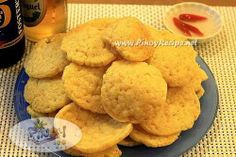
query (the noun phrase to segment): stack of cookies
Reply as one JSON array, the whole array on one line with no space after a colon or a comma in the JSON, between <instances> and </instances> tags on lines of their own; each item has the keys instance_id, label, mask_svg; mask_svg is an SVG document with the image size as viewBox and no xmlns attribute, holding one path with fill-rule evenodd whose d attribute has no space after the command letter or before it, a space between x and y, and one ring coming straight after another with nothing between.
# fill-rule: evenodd
<instances>
[{"instance_id":1,"label":"stack of cookies","mask_svg":"<svg viewBox=\"0 0 236 157\"><path fill-rule=\"evenodd\" d=\"M70 121L80 127L82 131L82 140L77 144L64 152L74 156L99 157L117 157L121 155L121 152L117 146L119 144L124 146L131 147L143 144L148 147L161 147L169 145L176 141L180 135L182 131L192 128L200 113L200 105L199 98L204 94L204 90L201 85L202 81L206 80L207 76L195 61L197 54L192 47L188 45L177 46L170 45L154 46L146 43L150 43L156 41L173 41L186 42L186 40L167 31L161 31L144 24L136 18L132 17L126 17L117 19L111 18L96 19L81 25L65 34L58 34L54 36L43 40L37 43L25 61L25 71L30 77L25 87L25 99L30 104L27 109L30 115L34 117L43 116L52 116Z\"/></svg>"}]
</instances>

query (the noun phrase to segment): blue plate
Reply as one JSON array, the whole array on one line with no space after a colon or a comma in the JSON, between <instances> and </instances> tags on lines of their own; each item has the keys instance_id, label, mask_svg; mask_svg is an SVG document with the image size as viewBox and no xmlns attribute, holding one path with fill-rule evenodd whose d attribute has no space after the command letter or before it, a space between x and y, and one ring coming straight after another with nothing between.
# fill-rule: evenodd
<instances>
[{"instance_id":1,"label":"blue plate","mask_svg":"<svg viewBox=\"0 0 236 157\"><path fill-rule=\"evenodd\" d=\"M203 88L205 89L205 93L201 100L201 113L199 119L195 123L193 128L187 131L181 133L180 138L176 142L169 146L161 148L148 148L144 146L139 146L131 148L119 146L123 153L122 157L173 157L178 156L185 152L189 149L196 145L201 138L206 134L213 122L217 112L218 102L218 92L216 83L213 75L209 68L202 58L197 57L197 61L200 65L202 69L206 72L209 77L207 81L203 82ZM15 109L17 116L20 121L25 120L30 118L30 115L27 113L26 108L28 105L23 96L24 90L25 85L29 77L28 76L23 69L20 73L17 80L15 87L14 96L14 103ZM56 152L55 154L59 155L63 157L70 157L62 152Z\"/></svg>"}]
</instances>

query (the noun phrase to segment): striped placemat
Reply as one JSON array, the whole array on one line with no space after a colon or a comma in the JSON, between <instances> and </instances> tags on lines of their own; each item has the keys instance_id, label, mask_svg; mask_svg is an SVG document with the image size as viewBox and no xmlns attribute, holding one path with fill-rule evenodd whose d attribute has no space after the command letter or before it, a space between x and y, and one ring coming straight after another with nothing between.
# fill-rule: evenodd
<instances>
[{"instance_id":1,"label":"striped placemat","mask_svg":"<svg viewBox=\"0 0 236 157\"><path fill-rule=\"evenodd\" d=\"M235 20L236 16L236 7L215 7L215 9L219 11L224 20L224 26L222 32L217 37L210 41L196 46L195 48L204 59L211 69L215 76L218 85L220 97L220 102L217 117L214 124L204 138L193 148L181 156L186 157L235 157L236 151L236 28L236 24ZM144 22L152 25L160 29L164 29L162 21L165 12L170 6L144 5L115 5L93 4L68 4L68 29L70 29L81 23L85 22L88 20L100 17L112 17L135 16ZM24 58L18 64L10 68L0 70L0 157L23 157L54 156L43 153L40 154L34 153L20 149L12 144L8 137L9 130L17 121L16 115L13 106L13 95L14 85L18 74L22 67L22 63L24 62ZM31 42L27 42L26 46L27 50L26 56L30 51L33 45Z\"/></svg>"}]
</instances>

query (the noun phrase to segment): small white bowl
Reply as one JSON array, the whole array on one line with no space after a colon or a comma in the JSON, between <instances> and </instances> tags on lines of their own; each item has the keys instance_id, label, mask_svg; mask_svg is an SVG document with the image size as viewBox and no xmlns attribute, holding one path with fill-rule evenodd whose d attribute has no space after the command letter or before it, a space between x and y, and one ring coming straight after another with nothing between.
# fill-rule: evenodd
<instances>
[{"instance_id":1,"label":"small white bowl","mask_svg":"<svg viewBox=\"0 0 236 157\"><path fill-rule=\"evenodd\" d=\"M183 36L188 39L202 41L206 41L211 39L214 37L221 31L223 24L222 18L218 12L212 8L206 5L201 3L189 2L183 2L185 3L180 3L173 6L167 11L165 16L164 19L164 24L168 30L169 30L173 33ZM173 21L173 17L177 17L177 19L180 14L184 14L187 13L194 14L207 17L208 19L206 20L194 22L190 22L182 21L197 27L202 33L203 31L204 36L198 36L193 33L192 32L192 36L186 36L174 25Z\"/></svg>"}]
</instances>

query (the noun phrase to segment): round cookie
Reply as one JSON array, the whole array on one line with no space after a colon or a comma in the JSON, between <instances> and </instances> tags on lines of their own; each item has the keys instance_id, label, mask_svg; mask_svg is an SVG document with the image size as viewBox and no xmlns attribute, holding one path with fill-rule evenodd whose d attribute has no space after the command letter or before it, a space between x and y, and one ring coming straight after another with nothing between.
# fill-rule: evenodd
<instances>
[{"instance_id":1,"label":"round cookie","mask_svg":"<svg viewBox=\"0 0 236 157\"><path fill-rule=\"evenodd\" d=\"M132 147L137 146L142 144L140 143L135 141L128 136L127 138L126 136L126 138L117 144L128 147Z\"/></svg>"},{"instance_id":2,"label":"round cookie","mask_svg":"<svg viewBox=\"0 0 236 157\"><path fill-rule=\"evenodd\" d=\"M97 67L105 66L112 62L112 61L116 59L116 57L114 53L110 50L109 46L104 43L102 39L103 30L111 23L115 20L113 19L100 19L95 21L91 21L80 26L67 33L63 40L61 47L63 50L67 52L67 56L68 60L69 60L80 65L84 65L88 66Z\"/></svg>"},{"instance_id":3,"label":"round cookie","mask_svg":"<svg viewBox=\"0 0 236 157\"><path fill-rule=\"evenodd\" d=\"M31 105L33 110L37 112L44 113L50 113L56 111L66 105L70 102L69 98L66 95L61 78L57 77L58 78L47 79L37 80L39 79L30 78L27 83L25 87L24 93L24 97L29 104Z\"/></svg>"},{"instance_id":4,"label":"round cookie","mask_svg":"<svg viewBox=\"0 0 236 157\"><path fill-rule=\"evenodd\" d=\"M24 65L26 73L27 73L30 77L42 79L40 78L46 78L55 76L63 71L65 66L69 64L69 63L66 58L66 53L60 49L61 43L64 36L64 34L57 34L49 38L44 39L38 42L34 47L31 52L26 58Z\"/></svg>"},{"instance_id":5,"label":"round cookie","mask_svg":"<svg viewBox=\"0 0 236 157\"><path fill-rule=\"evenodd\" d=\"M73 63L72 63L66 67L64 71L62 79L63 79L64 83L64 87L67 94L69 98L73 100L76 104L85 109L98 113L106 113L103 108L103 107L101 103L101 95L102 77L106 70L106 67L95 68L82 66L77 65Z\"/></svg>"},{"instance_id":6,"label":"round cookie","mask_svg":"<svg viewBox=\"0 0 236 157\"><path fill-rule=\"evenodd\" d=\"M169 87L178 87L183 86L189 83L191 79L194 75L193 71L196 67L195 59L197 54L194 50L192 46L177 46L177 47L173 45L161 45L156 47L153 55L147 62L152 65L158 68L161 72ZM186 40L182 38L167 31L158 31L154 29L155 28L151 29L148 27L149 29L156 41L168 42L168 41L172 42L174 41L183 42L187 42Z\"/></svg>"},{"instance_id":7,"label":"round cookie","mask_svg":"<svg viewBox=\"0 0 236 157\"><path fill-rule=\"evenodd\" d=\"M81 25L88 25L94 27L95 27L100 30L105 30L103 29L107 27L111 24L113 23L118 19L114 18L110 18L106 17L108 18L99 18L92 20L89 21L84 24Z\"/></svg>"},{"instance_id":8,"label":"round cookie","mask_svg":"<svg viewBox=\"0 0 236 157\"><path fill-rule=\"evenodd\" d=\"M49 115L45 113L40 113L33 110L31 105L30 105L28 106L27 107L27 111L29 115L33 118L42 117L46 117Z\"/></svg>"},{"instance_id":9,"label":"round cookie","mask_svg":"<svg viewBox=\"0 0 236 157\"><path fill-rule=\"evenodd\" d=\"M55 117L55 116L57 112L58 111L56 111L49 113L41 113L33 110L32 106L30 105L28 106L27 107L27 111L29 115L33 118L42 117Z\"/></svg>"},{"instance_id":10,"label":"round cookie","mask_svg":"<svg viewBox=\"0 0 236 157\"><path fill-rule=\"evenodd\" d=\"M140 126L136 125L130 135L131 138L136 141L142 143L148 147L154 147L152 148L161 147L167 146L173 143L177 140L180 133L172 134L174 135L164 136L159 136L147 133L147 132L143 130Z\"/></svg>"},{"instance_id":11,"label":"round cookie","mask_svg":"<svg viewBox=\"0 0 236 157\"><path fill-rule=\"evenodd\" d=\"M132 17L125 17L119 19L115 22L110 25L104 30L104 34L103 37L104 41L111 45L119 54L121 56L125 59L131 61L143 61L151 57L155 49L151 46L143 44L141 43L143 42L152 40L150 32L148 30L143 23L136 18Z\"/></svg>"},{"instance_id":12,"label":"round cookie","mask_svg":"<svg viewBox=\"0 0 236 157\"><path fill-rule=\"evenodd\" d=\"M199 99L204 95L205 91L203 87L201 86L197 88L199 89L196 90L196 95L197 95Z\"/></svg>"},{"instance_id":13,"label":"round cookie","mask_svg":"<svg viewBox=\"0 0 236 157\"><path fill-rule=\"evenodd\" d=\"M80 142L76 145L72 147L75 150L77 150L83 153L93 153L100 152L106 150L115 145L121 141L126 137L127 137L132 130L133 129L132 124L128 123L121 123L117 121L116 121L107 115L99 114L94 113L83 109L73 103L66 106L60 110L56 116L56 118L67 120L71 122L80 127L80 128L82 132L82 138ZM55 123L55 126L61 125Z\"/></svg>"},{"instance_id":14,"label":"round cookie","mask_svg":"<svg viewBox=\"0 0 236 157\"><path fill-rule=\"evenodd\" d=\"M157 113L155 117L155 118L149 120L139 125L147 132L155 135L166 136L178 133L189 129L192 128L195 121L198 117L200 113L200 103L198 98L193 88L189 87L180 87L176 88L169 88L168 91L166 103Z\"/></svg>"},{"instance_id":15,"label":"round cookie","mask_svg":"<svg viewBox=\"0 0 236 157\"><path fill-rule=\"evenodd\" d=\"M204 81L208 79L208 77L206 73L199 67L195 67L197 68L194 71L194 75L195 73L194 77L192 77L191 81L186 85L193 87L199 99L200 98L205 94L203 93L205 92L201 84Z\"/></svg>"},{"instance_id":16,"label":"round cookie","mask_svg":"<svg viewBox=\"0 0 236 157\"><path fill-rule=\"evenodd\" d=\"M103 106L106 112L112 117L117 120L121 122L126 122L137 123L144 122L155 115L163 103L166 99L167 89L167 85L164 79L163 79L159 70L154 67L143 62L136 62L116 61L110 66L106 72L103 77L103 83L101 91L102 101Z\"/></svg>"},{"instance_id":17,"label":"round cookie","mask_svg":"<svg viewBox=\"0 0 236 157\"><path fill-rule=\"evenodd\" d=\"M55 117L59 110L56 110L56 111L49 113L48 112L48 117Z\"/></svg>"},{"instance_id":18,"label":"round cookie","mask_svg":"<svg viewBox=\"0 0 236 157\"><path fill-rule=\"evenodd\" d=\"M100 152L92 153L90 154L82 153L79 151L75 149L71 148L67 150L63 151L66 153L73 156L78 156L82 157L80 156L87 157L119 157L123 154L122 153L119 149L117 145L115 146L114 146L104 151Z\"/></svg>"}]
</instances>

